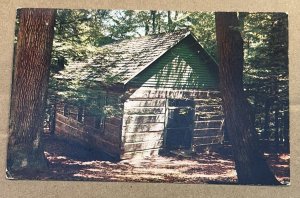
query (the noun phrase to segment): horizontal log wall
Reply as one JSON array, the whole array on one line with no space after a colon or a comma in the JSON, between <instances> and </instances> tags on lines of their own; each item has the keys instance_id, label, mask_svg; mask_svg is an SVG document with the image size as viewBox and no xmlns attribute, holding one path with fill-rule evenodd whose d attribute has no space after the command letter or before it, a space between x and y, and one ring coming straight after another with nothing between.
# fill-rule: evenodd
<instances>
[{"instance_id":1,"label":"horizontal log wall","mask_svg":"<svg viewBox=\"0 0 300 198\"><path fill-rule=\"evenodd\" d=\"M105 125L104 130L97 129L90 125L83 124L72 118L66 117L59 113L57 113L56 118L56 134L68 139L71 139L89 147L99 149L104 152L114 157L119 158L120 154L121 140L121 134L122 118L105 118Z\"/></svg>"},{"instance_id":2,"label":"horizontal log wall","mask_svg":"<svg viewBox=\"0 0 300 198\"><path fill-rule=\"evenodd\" d=\"M143 157L155 154L163 147L166 113L166 105L167 99L193 99L195 102L195 108L194 125L192 145L195 149L204 145L217 144L221 143L223 139L223 133L222 128L224 120L222 110L220 95L219 91L178 90L166 89L141 88L139 89L131 89L124 95L127 95L127 100L124 104L124 112L122 130L122 159L134 157Z\"/></svg>"},{"instance_id":3,"label":"horizontal log wall","mask_svg":"<svg viewBox=\"0 0 300 198\"><path fill-rule=\"evenodd\" d=\"M84 113L83 123L77 121L77 117L78 109L76 106L68 104L68 115L67 117L63 115L64 103L60 102L57 106L56 129L56 133L67 138L72 139L81 143L89 147L98 149L108 154L118 158L120 157L121 140L122 120L122 115L112 115L106 116L104 122L104 126L98 127L96 129L95 123L99 115L91 113L85 110ZM122 93L111 91L112 92L106 91L108 92L102 92L98 102L103 107L106 105L116 108L120 109L121 112L124 104L120 102Z\"/></svg>"},{"instance_id":4,"label":"horizontal log wall","mask_svg":"<svg viewBox=\"0 0 300 198\"><path fill-rule=\"evenodd\" d=\"M154 98L144 98L140 97L138 98L131 98L127 100L124 104L124 112L122 130L122 153L123 153L121 158L123 159L135 157L145 157L153 155L158 155L158 151L163 145L163 138L165 117L165 113L166 99L153 97Z\"/></svg>"},{"instance_id":5,"label":"horizontal log wall","mask_svg":"<svg viewBox=\"0 0 300 198\"><path fill-rule=\"evenodd\" d=\"M182 90L166 89L156 88L158 89L152 88L143 88L143 87L139 89L129 89L126 94L128 98L133 99L167 99L165 98L174 99L207 99L219 97L220 93L219 91L211 90L200 91L198 90Z\"/></svg>"},{"instance_id":6,"label":"horizontal log wall","mask_svg":"<svg viewBox=\"0 0 300 198\"><path fill-rule=\"evenodd\" d=\"M223 113L221 97L219 92L214 92L213 94L207 91L206 97L198 98L194 98L195 104L195 110L194 125L193 138L192 145L193 143L193 148L197 150L202 148L203 146L215 144L219 144L223 142L223 137L224 117Z\"/></svg>"},{"instance_id":7,"label":"horizontal log wall","mask_svg":"<svg viewBox=\"0 0 300 198\"><path fill-rule=\"evenodd\" d=\"M121 144L121 138L122 122L122 118L119 118L115 117L113 118L106 118L105 121L104 131L102 135L102 137L108 140L109 140L114 143L118 144L119 148Z\"/></svg>"},{"instance_id":8,"label":"horizontal log wall","mask_svg":"<svg viewBox=\"0 0 300 198\"><path fill-rule=\"evenodd\" d=\"M124 112L123 116L108 118L105 119L105 124L104 131L94 128L92 125L80 123L74 119L68 118L58 113L57 118L56 131L64 136L78 140L92 147L98 148L112 155L121 155L121 159L136 157L144 157L158 154L159 149L163 148L166 113L166 106L167 99L193 99L195 103L195 110L192 146L196 149L204 145L218 144L222 142L223 138L223 133L222 129L224 120L222 110L221 101L218 91L177 90L163 89L140 89L136 90L130 90L125 95L127 94L127 98L124 104Z\"/></svg>"}]
</instances>

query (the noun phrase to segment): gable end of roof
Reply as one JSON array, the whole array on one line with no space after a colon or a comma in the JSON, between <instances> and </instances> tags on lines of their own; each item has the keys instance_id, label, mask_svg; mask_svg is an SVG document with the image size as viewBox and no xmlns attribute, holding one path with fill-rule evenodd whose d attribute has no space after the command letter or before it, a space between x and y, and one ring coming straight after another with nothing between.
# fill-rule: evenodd
<instances>
[{"instance_id":1,"label":"gable end of roof","mask_svg":"<svg viewBox=\"0 0 300 198\"><path fill-rule=\"evenodd\" d=\"M136 73L128 79L125 82L124 80L124 85L125 85L138 75L152 64L158 59L161 57L167 52L174 47L184 39L188 36L192 34L191 33L190 31L187 31L183 37L172 45L157 56L157 57L147 64Z\"/></svg>"}]
</instances>

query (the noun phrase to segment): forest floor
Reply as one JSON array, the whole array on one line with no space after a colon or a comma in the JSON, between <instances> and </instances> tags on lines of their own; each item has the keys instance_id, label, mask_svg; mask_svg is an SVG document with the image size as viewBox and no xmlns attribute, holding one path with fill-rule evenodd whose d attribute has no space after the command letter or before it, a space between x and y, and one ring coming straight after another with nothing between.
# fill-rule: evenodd
<instances>
[{"instance_id":1,"label":"forest floor","mask_svg":"<svg viewBox=\"0 0 300 198\"><path fill-rule=\"evenodd\" d=\"M96 153L76 144L67 142L57 138L48 136L44 139L45 145L45 154L49 162L49 170L35 174L20 175L15 179L22 179L60 180L84 180L93 181L148 182L190 183L203 183L226 184L236 184L237 180L233 159L230 150L230 146L222 147L222 152L201 153L195 154L190 157L184 157L176 155L167 155L149 158L117 161L108 161L105 157L97 155ZM283 183L288 184L290 180L289 167L290 156L286 153L265 153L265 156L277 179Z\"/></svg>"}]
</instances>

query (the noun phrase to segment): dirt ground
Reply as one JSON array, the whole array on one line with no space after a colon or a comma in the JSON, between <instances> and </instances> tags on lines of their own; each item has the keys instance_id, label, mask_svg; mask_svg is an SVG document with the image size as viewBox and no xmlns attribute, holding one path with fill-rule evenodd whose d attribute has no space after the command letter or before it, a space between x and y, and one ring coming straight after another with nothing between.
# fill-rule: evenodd
<instances>
[{"instance_id":1,"label":"dirt ground","mask_svg":"<svg viewBox=\"0 0 300 198\"><path fill-rule=\"evenodd\" d=\"M223 147L221 153L216 152L195 154L191 157L184 157L176 155L168 155L142 159L115 161L108 161L106 157L76 144L71 143L50 136L45 138L45 154L49 162L49 170L34 174L20 176L18 179L64 180L78 180L103 181L158 182L187 183L203 183L226 184L235 184L237 179L233 161L229 146ZM269 153L264 153L267 159L278 180L285 184L289 184L290 179L289 166L290 156L286 153L275 154Z\"/></svg>"}]
</instances>

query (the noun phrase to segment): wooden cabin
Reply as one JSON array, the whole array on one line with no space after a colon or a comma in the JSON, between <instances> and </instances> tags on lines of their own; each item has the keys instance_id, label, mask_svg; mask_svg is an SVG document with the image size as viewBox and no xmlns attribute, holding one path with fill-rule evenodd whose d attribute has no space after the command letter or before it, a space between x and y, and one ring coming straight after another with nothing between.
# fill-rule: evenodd
<instances>
[{"instance_id":1,"label":"wooden cabin","mask_svg":"<svg viewBox=\"0 0 300 198\"><path fill-rule=\"evenodd\" d=\"M74 139L92 147L97 148L111 155L120 159L158 155L161 150L171 150L184 149L196 151L206 146L222 144L223 138L223 125L224 121L220 95L218 88L219 81L217 64L211 56L204 50L195 37L190 31L185 30L168 33L153 35L125 40L103 46L97 56L84 62L71 63L66 70L61 71L57 78L70 78L75 73L79 72L82 80L86 79L91 67L95 68L100 67L109 68L110 75L118 76L118 82L101 92L103 100L98 103L108 104L122 110L120 114L100 119L86 115L82 122L82 115L78 116L79 108L73 108L71 112L65 113L62 106L58 106L56 117L56 133L65 137ZM103 72L95 79L103 88Z\"/></svg>"}]
</instances>

